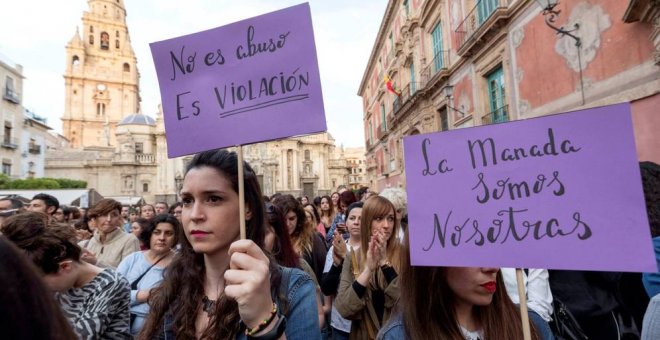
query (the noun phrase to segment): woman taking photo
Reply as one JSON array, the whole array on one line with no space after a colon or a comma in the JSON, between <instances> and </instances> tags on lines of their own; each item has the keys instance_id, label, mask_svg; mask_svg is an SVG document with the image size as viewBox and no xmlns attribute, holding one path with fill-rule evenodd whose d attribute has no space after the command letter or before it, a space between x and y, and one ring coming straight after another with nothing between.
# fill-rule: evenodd
<instances>
[{"instance_id":1,"label":"woman taking photo","mask_svg":"<svg viewBox=\"0 0 660 340\"><path fill-rule=\"evenodd\" d=\"M75 333L82 339L130 339L129 326L129 298L130 292L128 284L124 278L113 270L100 268L81 260L81 249L75 242L75 231L67 226L47 225L47 216L40 213L25 212L10 218L4 222L2 231L4 235L17 246L24 250L26 254L41 271L43 280L48 288L54 292L65 316L71 324Z\"/></svg>"},{"instance_id":2,"label":"woman taking photo","mask_svg":"<svg viewBox=\"0 0 660 340\"><path fill-rule=\"evenodd\" d=\"M408 240L406 235L404 239L404 248L401 252L401 261L402 265L400 282L401 298L398 309L388 324L379 333L378 340L387 340L402 339L419 340L432 338L454 340L504 340L523 339L523 333L520 313L509 297L499 268L442 267L410 266L410 256L407 248ZM534 325L530 325L533 340L539 339Z\"/></svg>"},{"instance_id":3,"label":"woman taking photo","mask_svg":"<svg viewBox=\"0 0 660 340\"><path fill-rule=\"evenodd\" d=\"M342 266L347 257L357 268L357 256L361 243L361 233L360 224L363 202L354 202L347 209L346 227L350 236L348 240L344 240L343 236L339 231L335 231L335 235L331 246L327 255L321 285L322 292L327 296L333 296L337 294L337 289L339 285ZM331 314L331 323L333 340L339 340L348 339L351 328L351 321L346 319L341 316L333 304Z\"/></svg>"},{"instance_id":4,"label":"woman taking photo","mask_svg":"<svg viewBox=\"0 0 660 340\"><path fill-rule=\"evenodd\" d=\"M398 275L400 268L399 256L401 245L396 239L398 227L395 210L391 202L381 196L375 196L365 202L362 210L361 223L361 244L356 264L351 261L344 261L341 276L338 293L335 299L335 305L341 316L352 321L350 339L375 339L379 329L387 322L393 307L399 298Z\"/></svg>"},{"instance_id":5,"label":"woman taking photo","mask_svg":"<svg viewBox=\"0 0 660 340\"><path fill-rule=\"evenodd\" d=\"M109 267L116 268L123 258L136 251L140 250L139 240L132 234L126 234L121 227L122 222L121 213L121 204L113 199L103 199L88 210L89 224L96 229L93 237L85 244L80 244L86 248L87 252L84 252L83 259L88 262L103 267Z\"/></svg>"},{"instance_id":6,"label":"woman taking photo","mask_svg":"<svg viewBox=\"0 0 660 340\"><path fill-rule=\"evenodd\" d=\"M134 253L128 256L119 264L117 271L127 279L131 286L130 304L131 322L131 334L135 336L139 333L149 312L149 307L147 303L152 288L156 287L162 281L165 268L169 265L175 254L173 250L178 241L178 236L181 232L181 225L173 215L163 214L155 217L153 221L145 224L140 235L141 242L147 246L147 250Z\"/></svg>"},{"instance_id":7,"label":"woman taking photo","mask_svg":"<svg viewBox=\"0 0 660 340\"><path fill-rule=\"evenodd\" d=\"M198 153L188 165L180 194L183 205L182 218L185 238L181 240L181 249L168 268L161 286L152 290L149 297L150 312L140 335L141 339L165 338L170 339L245 339L246 335L256 339L277 339L285 335L287 339L320 339L318 319L308 317L316 314L315 289L310 277L299 270L281 267L262 251L266 232L262 195L255 173L247 163L244 168L245 215L239 216L238 162L236 153L219 150ZM247 239L240 241L239 218L245 218Z\"/></svg>"}]
</instances>

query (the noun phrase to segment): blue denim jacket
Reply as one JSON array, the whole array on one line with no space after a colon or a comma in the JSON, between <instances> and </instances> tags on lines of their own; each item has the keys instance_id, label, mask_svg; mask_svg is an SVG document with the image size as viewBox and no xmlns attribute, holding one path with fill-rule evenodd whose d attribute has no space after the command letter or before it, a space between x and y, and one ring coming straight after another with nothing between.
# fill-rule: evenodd
<instances>
[{"instance_id":1,"label":"blue denim jacket","mask_svg":"<svg viewBox=\"0 0 660 340\"><path fill-rule=\"evenodd\" d=\"M320 340L321 336L318 318L318 312L316 300L316 288L314 283L310 276L301 270L294 268L281 267L283 274L283 279L287 276L284 272L288 271L287 301L286 326L285 333L287 340ZM165 316L164 325L164 331L159 338L166 340L174 340L175 337L172 331L172 325L173 321L170 314ZM244 340L248 338L242 331L235 339ZM276 298L276 302L281 311L281 301Z\"/></svg>"}]
</instances>

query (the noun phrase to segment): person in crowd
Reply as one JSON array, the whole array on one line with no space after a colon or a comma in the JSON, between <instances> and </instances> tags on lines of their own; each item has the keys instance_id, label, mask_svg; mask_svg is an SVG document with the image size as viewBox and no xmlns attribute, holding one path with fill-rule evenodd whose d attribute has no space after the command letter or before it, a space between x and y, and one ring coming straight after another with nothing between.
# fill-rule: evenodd
<instances>
[{"instance_id":1,"label":"person in crowd","mask_svg":"<svg viewBox=\"0 0 660 340\"><path fill-rule=\"evenodd\" d=\"M356 194L356 196L359 201L363 201L364 196L368 190L368 187L364 186L363 186L359 188Z\"/></svg>"},{"instance_id":2,"label":"person in crowd","mask_svg":"<svg viewBox=\"0 0 660 340\"><path fill-rule=\"evenodd\" d=\"M57 209L53 215L53 218L55 222L68 224L69 222L70 214L70 210L68 206L64 205L60 205Z\"/></svg>"},{"instance_id":3,"label":"person in crowd","mask_svg":"<svg viewBox=\"0 0 660 340\"><path fill-rule=\"evenodd\" d=\"M284 221L284 217L278 207L269 202L265 202L266 226L267 230L264 242L264 247L275 259L279 265L292 268L300 268L299 257L292 246L288 230Z\"/></svg>"},{"instance_id":4,"label":"person in crowd","mask_svg":"<svg viewBox=\"0 0 660 340\"><path fill-rule=\"evenodd\" d=\"M169 210L169 214L173 215L176 218L181 222L182 203L181 202L177 202L171 206Z\"/></svg>"},{"instance_id":5,"label":"person in crowd","mask_svg":"<svg viewBox=\"0 0 660 340\"><path fill-rule=\"evenodd\" d=\"M499 268L441 267L411 266L406 236L404 249L400 252L402 266L400 283L401 297L399 306L389 322L378 334L378 340L410 339L415 340L435 339L476 340L500 340L523 339L523 331L519 310L508 297ZM535 326L530 324L532 339L539 339ZM371 198L364 205L369 205Z\"/></svg>"},{"instance_id":6,"label":"person in crowd","mask_svg":"<svg viewBox=\"0 0 660 340\"><path fill-rule=\"evenodd\" d=\"M276 339L284 335L289 339L320 339L318 319L308 317L317 311L313 281L303 271L278 266L277 262L262 251L267 230L261 191L256 175L248 163L244 163L245 215L239 215L238 160L236 153L223 150L213 150L196 154L188 165L180 194L183 205L182 217L185 237L180 241L181 249L166 271L162 284L150 292L150 311L139 338L146 339L163 336L169 339L223 338L228 339L250 337ZM245 219L247 239L240 240L239 224L241 218Z\"/></svg>"},{"instance_id":7,"label":"person in crowd","mask_svg":"<svg viewBox=\"0 0 660 340\"><path fill-rule=\"evenodd\" d=\"M311 203L314 205L318 212L319 210L320 212L321 197L319 196L315 196Z\"/></svg>"},{"instance_id":8,"label":"person in crowd","mask_svg":"<svg viewBox=\"0 0 660 340\"><path fill-rule=\"evenodd\" d=\"M71 214L70 221L74 221L79 220L81 219L83 215L78 207L72 206L69 207Z\"/></svg>"},{"instance_id":9,"label":"person in crowd","mask_svg":"<svg viewBox=\"0 0 660 340\"><path fill-rule=\"evenodd\" d=\"M138 218L133 222L131 224L131 232L140 242L140 250L145 250L149 249L149 242L145 243L141 236L143 233L143 231L149 229L152 223L151 221L142 218Z\"/></svg>"},{"instance_id":10,"label":"person in crowd","mask_svg":"<svg viewBox=\"0 0 660 340\"><path fill-rule=\"evenodd\" d=\"M304 195L301 198L301 204L303 207L310 203L309 198L308 196Z\"/></svg>"},{"instance_id":11,"label":"person in crowd","mask_svg":"<svg viewBox=\"0 0 660 340\"><path fill-rule=\"evenodd\" d=\"M324 237L326 232L324 225L320 221L320 216L318 212L318 211L313 204L308 203L308 204L303 206L303 207L307 213L308 211L311 215L311 218L313 218L313 222L315 226L316 231Z\"/></svg>"},{"instance_id":12,"label":"person in crowd","mask_svg":"<svg viewBox=\"0 0 660 340\"><path fill-rule=\"evenodd\" d=\"M550 340L555 339L549 324L552 320L553 307L552 303L553 299L550 288L548 271L545 269L525 269L523 272L523 279L527 300L528 313L531 321L536 325L539 336L541 340ZM506 290L509 297L515 305L520 305L518 287L515 268L501 268L502 277L504 281Z\"/></svg>"},{"instance_id":13,"label":"person in crowd","mask_svg":"<svg viewBox=\"0 0 660 340\"><path fill-rule=\"evenodd\" d=\"M131 231L131 223L129 219L129 215L130 207L128 206L122 206L121 212L121 216L123 229L126 233L130 233Z\"/></svg>"},{"instance_id":14,"label":"person in crowd","mask_svg":"<svg viewBox=\"0 0 660 340\"><path fill-rule=\"evenodd\" d=\"M394 206L396 210L396 215L398 219L399 224L401 227L397 236L402 243L403 241L403 236L407 227L407 195L404 189L391 187L383 190L379 195L389 200Z\"/></svg>"},{"instance_id":15,"label":"person in crowd","mask_svg":"<svg viewBox=\"0 0 660 340\"><path fill-rule=\"evenodd\" d=\"M87 251L82 258L86 261L104 267L116 268L123 258L140 249L138 238L131 234L126 234L121 227L121 204L113 199L102 199L88 211L89 224L96 229L93 237L84 246Z\"/></svg>"},{"instance_id":16,"label":"person in crowd","mask_svg":"<svg viewBox=\"0 0 660 340\"><path fill-rule=\"evenodd\" d=\"M0 236L0 286L4 288L0 290L0 329L2 329L2 337L8 339L36 339L59 340L77 340L76 336L53 296L41 280L39 271L32 263L27 260L25 254L4 237Z\"/></svg>"},{"instance_id":17,"label":"person in crowd","mask_svg":"<svg viewBox=\"0 0 660 340\"><path fill-rule=\"evenodd\" d=\"M348 190L344 190L340 195L339 202L339 207L338 212L333 219L332 224L326 235L326 241L328 245L330 245L334 236L335 230L339 230L340 234L342 234L345 239L348 239L349 236L347 232L345 223L346 219L345 213L348 206L353 203L357 201L357 199L353 192Z\"/></svg>"},{"instance_id":18,"label":"person in crowd","mask_svg":"<svg viewBox=\"0 0 660 340\"><path fill-rule=\"evenodd\" d=\"M0 200L0 224L7 218L16 214L17 214L23 210L23 203L18 199L14 197L6 197Z\"/></svg>"},{"instance_id":19,"label":"person in crowd","mask_svg":"<svg viewBox=\"0 0 660 340\"><path fill-rule=\"evenodd\" d=\"M182 230L181 224L174 216L167 214L159 214L151 222L141 219L145 224L145 228L141 229L140 238L141 242L147 246L145 250L128 255L118 266L117 271L127 279L131 286L130 306L131 320L131 333L134 337L139 333L149 312L148 300L152 289L162 281L165 268L169 265L175 255L174 248L178 242L178 237Z\"/></svg>"},{"instance_id":20,"label":"person in crowd","mask_svg":"<svg viewBox=\"0 0 660 340\"><path fill-rule=\"evenodd\" d=\"M660 293L651 298L649 303L643 319L643 326L641 332L641 340L655 340L660 339Z\"/></svg>"},{"instance_id":21,"label":"person in crowd","mask_svg":"<svg viewBox=\"0 0 660 340\"><path fill-rule=\"evenodd\" d=\"M65 316L73 326L74 332L82 339L130 339L129 326L129 305L130 291L127 280L110 268L103 269L81 260L81 249L75 242L75 235L71 227L59 225L48 225L48 218L42 213L29 212L11 217L3 226L3 234L16 245L25 251L27 255L43 274L42 278L48 288L54 292Z\"/></svg>"},{"instance_id":22,"label":"person in crowd","mask_svg":"<svg viewBox=\"0 0 660 340\"><path fill-rule=\"evenodd\" d=\"M363 196L362 201L364 202L371 197L379 195L378 192L369 190Z\"/></svg>"},{"instance_id":23,"label":"person in crowd","mask_svg":"<svg viewBox=\"0 0 660 340\"><path fill-rule=\"evenodd\" d=\"M153 218L155 215L155 209L153 205L149 204L144 204L141 208L141 213L140 217L149 220L153 219Z\"/></svg>"},{"instance_id":24,"label":"person in crowd","mask_svg":"<svg viewBox=\"0 0 660 340\"><path fill-rule=\"evenodd\" d=\"M347 257L353 262L354 267L358 268L357 261L357 256L361 243L361 229L360 224L363 202L356 202L348 206L346 213L347 217L346 222L349 238L345 241L343 236L339 231L335 231L332 244L327 254L324 270L321 282L321 291L327 296L336 296L339 284L343 263ZM331 314L331 323L333 340L344 340L348 339L351 328L351 321L346 319L341 316L333 304Z\"/></svg>"},{"instance_id":25,"label":"person in crowd","mask_svg":"<svg viewBox=\"0 0 660 340\"><path fill-rule=\"evenodd\" d=\"M326 233L326 237L328 231L332 224L335 215L333 214L334 210L332 200L330 196L325 195L321 197L320 205L319 206L320 222L323 223Z\"/></svg>"},{"instance_id":26,"label":"person in crowd","mask_svg":"<svg viewBox=\"0 0 660 340\"><path fill-rule=\"evenodd\" d=\"M81 245L87 245L89 241L92 237L94 233L88 224L87 217L76 220L73 225L75 231L77 239Z\"/></svg>"},{"instance_id":27,"label":"person in crowd","mask_svg":"<svg viewBox=\"0 0 660 340\"><path fill-rule=\"evenodd\" d=\"M399 298L398 274L401 268L399 254L401 250L401 244L396 238L399 228L393 204L383 197L375 196L364 203L360 224L361 228L361 244L355 265L352 261L344 261L341 274L339 288L334 304L341 316L352 321L350 339L374 339L379 330L388 320L395 304Z\"/></svg>"},{"instance_id":28,"label":"person in crowd","mask_svg":"<svg viewBox=\"0 0 660 340\"><path fill-rule=\"evenodd\" d=\"M155 207L154 205L155 211L155 215L166 214L168 213L169 208L167 203L162 201L155 203Z\"/></svg>"},{"instance_id":29,"label":"person in crowd","mask_svg":"<svg viewBox=\"0 0 660 340\"><path fill-rule=\"evenodd\" d=\"M310 265L313 271L317 282L320 282L327 249L319 234L316 231L314 226L305 223L305 213L303 208L292 195L281 195L273 200L272 203L277 206L284 215L285 223L295 252Z\"/></svg>"},{"instance_id":30,"label":"person in crowd","mask_svg":"<svg viewBox=\"0 0 660 340\"><path fill-rule=\"evenodd\" d=\"M348 190L347 186L342 184L337 187L337 193L341 195L341 193Z\"/></svg>"},{"instance_id":31,"label":"person in crowd","mask_svg":"<svg viewBox=\"0 0 660 340\"><path fill-rule=\"evenodd\" d=\"M131 223L135 221L136 219L140 218L140 212L139 207L130 207L129 210L129 222Z\"/></svg>"},{"instance_id":32,"label":"person in crowd","mask_svg":"<svg viewBox=\"0 0 660 340\"><path fill-rule=\"evenodd\" d=\"M41 212L46 214L49 216L51 216L56 212L59 207L59 201L53 196L43 193L41 193L34 196L31 201L27 209L28 211L37 212Z\"/></svg>"},{"instance_id":33,"label":"person in crowd","mask_svg":"<svg viewBox=\"0 0 660 340\"><path fill-rule=\"evenodd\" d=\"M337 192L333 192L330 196L332 204L332 210L333 208L332 214L333 219L339 211L339 193Z\"/></svg>"},{"instance_id":34,"label":"person in crowd","mask_svg":"<svg viewBox=\"0 0 660 340\"><path fill-rule=\"evenodd\" d=\"M265 245L264 249L268 251L275 256L278 264L292 268L298 268L304 271L312 278L317 289L317 302L319 321L319 325L322 329L325 324L325 312L323 306L319 283L316 280L316 274L306 260L301 258L294 248L291 242L288 227L285 221L285 218L278 206L272 203L266 203L267 222L268 230L265 239Z\"/></svg>"}]
</instances>

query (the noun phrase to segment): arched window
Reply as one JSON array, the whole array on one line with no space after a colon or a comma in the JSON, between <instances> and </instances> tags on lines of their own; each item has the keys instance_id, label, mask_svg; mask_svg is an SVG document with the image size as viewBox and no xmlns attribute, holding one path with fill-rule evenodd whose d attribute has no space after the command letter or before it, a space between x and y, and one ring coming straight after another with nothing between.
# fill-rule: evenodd
<instances>
[{"instance_id":1,"label":"arched window","mask_svg":"<svg viewBox=\"0 0 660 340\"><path fill-rule=\"evenodd\" d=\"M94 44L94 37L93 35L89 35L89 44L92 45Z\"/></svg>"},{"instance_id":2,"label":"arched window","mask_svg":"<svg viewBox=\"0 0 660 340\"><path fill-rule=\"evenodd\" d=\"M115 40L115 47L118 49L120 46L119 40Z\"/></svg>"},{"instance_id":3,"label":"arched window","mask_svg":"<svg viewBox=\"0 0 660 340\"><path fill-rule=\"evenodd\" d=\"M76 55L75 54L72 58L72 65L74 68L78 67L79 63L79 57Z\"/></svg>"},{"instance_id":4,"label":"arched window","mask_svg":"<svg viewBox=\"0 0 660 340\"><path fill-rule=\"evenodd\" d=\"M116 31L116 36L118 39L119 35L119 31Z\"/></svg>"},{"instance_id":5,"label":"arched window","mask_svg":"<svg viewBox=\"0 0 660 340\"><path fill-rule=\"evenodd\" d=\"M93 33L94 31L94 30L93 26L90 26L90 33Z\"/></svg>"},{"instance_id":6,"label":"arched window","mask_svg":"<svg viewBox=\"0 0 660 340\"><path fill-rule=\"evenodd\" d=\"M103 116L105 113L105 104L103 103L97 103L97 116Z\"/></svg>"},{"instance_id":7,"label":"arched window","mask_svg":"<svg viewBox=\"0 0 660 340\"><path fill-rule=\"evenodd\" d=\"M109 48L109 34L106 32L102 32L101 35L100 46L102 50L108 50Z\"/></svg>"},{"instance_id":8,"label":"arched window","mask_svg":"<svg viewBox=\"0 0 660 340\"><path fill-rule=\"evenodd\" d=\"M126 72L130 72L130 65L128 63L124 63L123 66L123 71Z\"/></svg>"}]
</instances>

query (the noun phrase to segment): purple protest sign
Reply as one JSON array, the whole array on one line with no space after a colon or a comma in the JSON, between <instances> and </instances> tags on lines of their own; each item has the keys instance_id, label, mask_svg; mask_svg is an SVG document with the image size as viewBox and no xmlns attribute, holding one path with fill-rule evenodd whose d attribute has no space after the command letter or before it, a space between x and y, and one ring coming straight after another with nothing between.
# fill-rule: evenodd
<instances>
[{"instance_id":1,"label":"purple protest sign","mask_svg":"<svg viewBox=\"0 0 660 340\"><path fill-rule=\"evenodd\" d=\"M536 268L655 272L656 266L641 184L629 104L620 104L563 114L493 125L406 137L404 141L409 214L411 261L413 265Z\"/></svg>"},{"instance_id":2,"label":"purple protest sign","mask_svg":"<svg viewBox=\"0 0 660 340\"><path fill-rule=\"evenodd\" d=\"M211 149L270 140L292 136L325 131L326 126L318 65L309 5L305 3L202 32L150 44L159 82L164 116L169 158Z\"/></svg>"}]
</instances>

